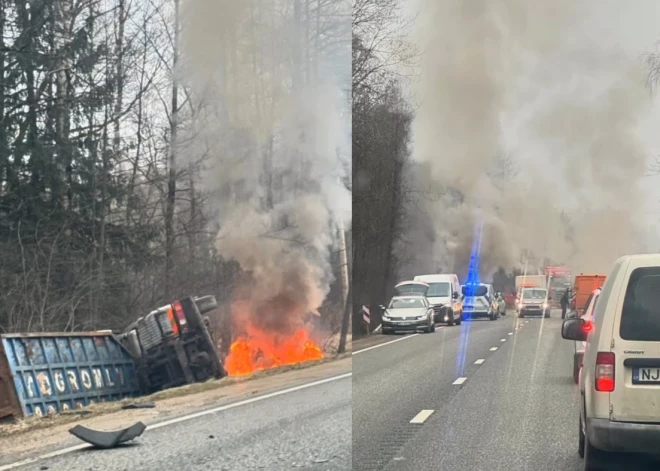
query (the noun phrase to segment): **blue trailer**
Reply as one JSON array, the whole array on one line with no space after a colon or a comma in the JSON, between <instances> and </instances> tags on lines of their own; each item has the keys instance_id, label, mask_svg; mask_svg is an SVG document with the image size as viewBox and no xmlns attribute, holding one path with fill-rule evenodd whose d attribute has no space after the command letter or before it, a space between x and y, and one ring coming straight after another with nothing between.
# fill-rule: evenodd
<instances>
[{"instance_id":1,"label":"blue trailer","mask_svg":"<svg viewBox=\"0 0 660 471\"><path fill-rule=\"evenodd\" d=\"M84 407L94 403L113 401L140 395L140 389L133 357L115 338L111 332L84 332L80 333L25 333L0 335L0 419L45 415Z\"/></svg>"}]
</instances>

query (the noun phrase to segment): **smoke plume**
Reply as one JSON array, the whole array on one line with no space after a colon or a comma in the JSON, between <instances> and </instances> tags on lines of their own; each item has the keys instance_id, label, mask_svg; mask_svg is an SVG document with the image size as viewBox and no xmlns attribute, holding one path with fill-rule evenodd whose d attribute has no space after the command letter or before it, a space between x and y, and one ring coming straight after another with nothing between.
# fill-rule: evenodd
<instances>
[{"instance_id":1,"label":"smoke plume","mask_svg":"<svg viewBox=\"0 0 660 471\"><path fill-rule=\"evenodd\" d=\"M574 270L606 272L617 257L637 250L637 230L644 211L644 196L638 188L647 168L646 156L636 131L651 101L646 89L639 49L635 55L617 45L617 40L604 36L603 23L616 24L620 5L593 1L540 3L517 0L486 1L420 0L416 39L425 51L421 76L415 92L421 104L414 123L414 158L431 170L412 174L417 186L437 188L437 197L425 201L423 211L435 224L434 236L425 240L435 250L433 260L408 269L417 272L437 270L438 265L465 275L477 227L483 226L480 274L490 275L499 267L510 269L540 267L546 261L569 264ZM412 232L428 234L428 227L413 226Z\"/></svg>"},{"instance_id":2,"label":"smoke plume","mask_svg":"<svg viewBox=\"0 0 660 471\"><path fill-rule=\"evenodd\" d=\"M312 46L325 46L323 34L337 34L338 26L330 22L336 12L348 4L343 0L325 3L319 16L324 32L311 44L303 38L303 31L309 32L309 25L296 21L291 0L249 3L224 0L199 0L187 6L183 36L186 80L201 103L189 131L195 154L208 154L203 174L206 189L212 192L220 225L216 246L220 257L236 261L249 276L234 290L232 311L238 328L255 327L260 330L287 335L302 327L310 314L317 313L327 295L334 276L330 261L339 220L350 223L350 194L344 184L349 163L350 116L346 114L346 96L343 92L350 67L350 35L345 38L347 47L339 46L342 36L327 53Z\"/></svg>"}]
</instances>

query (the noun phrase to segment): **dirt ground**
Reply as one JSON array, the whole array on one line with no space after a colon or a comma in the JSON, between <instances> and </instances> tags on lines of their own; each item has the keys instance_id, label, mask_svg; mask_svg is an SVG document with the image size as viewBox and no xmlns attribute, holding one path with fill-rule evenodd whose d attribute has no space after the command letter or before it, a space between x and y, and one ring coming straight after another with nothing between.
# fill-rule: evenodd
<instances>
[{"instance_id":1,"label":"dirt ground","mask_svg":"<svg viewBox=\"0 0 660 471\"><path fill-rule=\"evenodd\" d=\"M85 409L82 414L58 414L52 417L30 418L15 424L0 426L0 449L5 457L11 456L12 461L20 459L25 455L43 449L54 450L72 439L68 431L74 424L83 424L87 427L102 430L113 430L123 428L140 420L147 425L162 421L173 417L245 399L256 394L270 392L351 371L352 355L348 353L338 357L256 373L247 377L237 378L225 378L221 380L170 389L151 396L116 402L94 405ZM121 407L127 404L155 402L155 408L122 410Z\"/></svg>"}]
</instances>

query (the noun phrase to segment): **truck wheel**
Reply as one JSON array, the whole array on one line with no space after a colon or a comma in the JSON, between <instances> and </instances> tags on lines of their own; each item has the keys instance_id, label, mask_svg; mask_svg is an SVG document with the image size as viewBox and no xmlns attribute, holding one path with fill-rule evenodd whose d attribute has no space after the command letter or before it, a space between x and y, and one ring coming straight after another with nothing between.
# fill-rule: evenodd
<instances>
[{"instance_id":1,"label":"truck wheel","mask_svg":"<svg viewBox=\"0 0 660 471\"><path fill-rule=\"evenodd\" d=\"M447 324L449 326L453 326L455 323L454 315L453 312L448 312L447 315L448 319Z\"/></svg>"}]
</instances>

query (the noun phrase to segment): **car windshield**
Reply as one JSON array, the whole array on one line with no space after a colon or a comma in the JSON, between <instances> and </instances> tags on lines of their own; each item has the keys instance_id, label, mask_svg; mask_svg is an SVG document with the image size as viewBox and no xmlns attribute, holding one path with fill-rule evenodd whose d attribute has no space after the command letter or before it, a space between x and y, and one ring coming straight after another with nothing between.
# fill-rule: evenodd
<instances>
[{"instance_id":1,"label":"car windshield","mask_svg":"<svg viewBox=\"0 0 660 471\"><path fill-rule=\"evenodd\" d=\"M536 300L545 299L547 294L547 291L542 289L526 289L524 290L523 291L523 299L532 299Z\"/></svg>"},{"instance_id":2,"label":"car windshield","mask_svg":"<svg viewBox=\"0 0 660 471\"><path fill-rule=\"evenodd\" d=\"M389 309L397 309L418 308L422 308L426 306L423 298L417 297L413 297L409 298L393 298L390 303Z\"/></svg>"},{"instance_id":3,"label":"car windshield","mask_svg":"<svg viewBox=\"0 0 660 471\"><path fill-rule=\"evenodd\" d=\"M429 283L429 289L427 293L427 297L449 297L451 294L450 283L446 282L441 282L439 283Z\"/></svg>"},{"instance_id":4,"label":"car windshield","mask_svg":"<svg viewBox=\"0 0 660 471\"><path fill-rule=\"evenodd\" d=\"M462 294L465 296L486 296L488 292L488 288L484 285L466 285L462 287Z\"/></svg>"}]
</instances>

